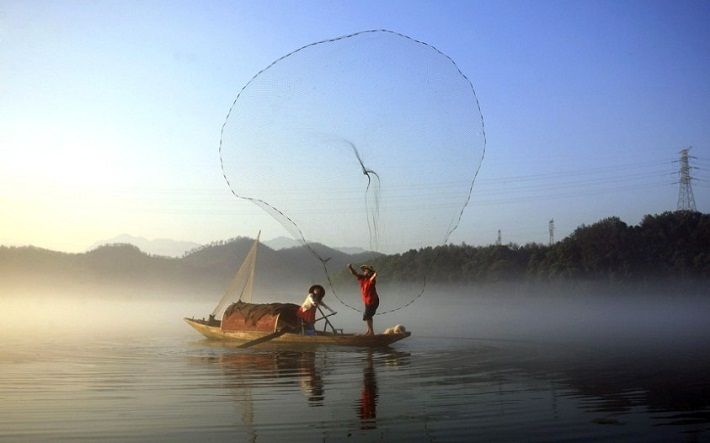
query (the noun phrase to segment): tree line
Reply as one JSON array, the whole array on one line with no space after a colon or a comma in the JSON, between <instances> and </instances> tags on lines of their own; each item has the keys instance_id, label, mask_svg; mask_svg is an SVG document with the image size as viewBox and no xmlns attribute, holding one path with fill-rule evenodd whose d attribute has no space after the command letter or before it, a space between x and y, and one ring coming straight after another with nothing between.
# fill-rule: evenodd
<instances>
[{"instance_id":1,"label":"tree line","mask_svg":"<svg viewBox=\"0 0 710 443\"><path fill-rule=\"evenodd\" d=\"M405 253L381 257L374 261L379 273L394 281L426 280L443 283L467 283L524 280L530 281L597 280L612 282L650 281L662 279L701 280L710 279L710 215L692 211L676 211L645 216L639 225L629 226L617 217L605 218L591 225L581 225L568 238L551 245L532 243L520 246L515 244L486 246L450 245L410 250Z\"/></svg>"}]
</instances>

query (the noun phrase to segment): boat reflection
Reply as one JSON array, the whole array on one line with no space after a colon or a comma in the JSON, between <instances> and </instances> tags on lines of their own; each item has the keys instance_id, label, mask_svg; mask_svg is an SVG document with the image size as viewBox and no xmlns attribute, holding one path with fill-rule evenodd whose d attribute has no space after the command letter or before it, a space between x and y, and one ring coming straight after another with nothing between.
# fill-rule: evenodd
<instances>
[{"instance_id":1,"label":"boat reflection","mask_svg":"<svg viewBox=\"0 0 710 443\"><path fill-rule=\"evenodd\" d=\"M349 397L354 402L354 416L350 415L354 427L363 430L377 429L377 409L380 396L377 380L376 368L408 365L410 354L391 350L361 350L354 352L289 351L252 352L228 352L209 358L210 363L218 364L224 375L223 386L231 391L242 411L242 424L251 427L254 421L254 407L262 398L267 397L271 400L278 398L279 404L290 411L289 420L303 413L297 410L305 398L308 407L329 406L329 414L335 414L342 419L347 418L341 414L353 407L341 402ZM326 404L327 388L332 391L330 402ZM362 376L358 377L352 370L360 367ZM300 392L301 396L292 394Z\"/></svg>"},{"instance_id":2,"label":"boat reflection","mask_svg":"<svg viewBox=\"0 0 710 443\"><path fill-rule=\"evenodd\" d=\"M280 351L276 352L257 353L245 352L226 353L219 356L216 361L223 369L232 387L252 386L260 380L274 379L279 384L294 382L298 385L308 401L309 406L322 406L324 398L324 390L322 373L326 358L321 358L321 362L317 362L317 352Z\"/></svg>"},{"instance_id":3,"label":"boat reflection","mask_svg":"<svg viewBox=\"0 0 710 443\"><path fill-rule=\"evenodd\" d=\"M322 375L322 371L316 367L316 352L302 352L298 359L299 384L308 401L309 406L322 406L324 398L324 387Z\"/></svg>"}]
</instances>

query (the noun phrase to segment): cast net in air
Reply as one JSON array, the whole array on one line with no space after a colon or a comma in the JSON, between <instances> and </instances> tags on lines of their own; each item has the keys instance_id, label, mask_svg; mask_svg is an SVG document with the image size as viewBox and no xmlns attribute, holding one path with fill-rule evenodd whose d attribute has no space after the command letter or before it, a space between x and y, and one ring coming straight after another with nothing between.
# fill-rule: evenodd
<instances>
[{"instance_id":1,"label":"cast net in air","mask_svg":"<svg viewBox=\"0 0 710 443\"><path fill-rule=\"evenodd\" d=\"M338 272L312 244L358 247L387 254L446 244L460 223L485 152L485 135L482 116L473 85L450 57L428 44L389 30L370 30L312 43L280 57L252 77L237 94L222 128L219 151L223 175L234 196L255 203L276 220L319 261L336 297L347 306L357 310L359 295L353 291L335 291L331 277ZM425 283L419 289L395 296L392 291L382 303L381 314L410 304L424 293ZM380 274L379 283L387 278Z\"/></svg>"}]
</instances>

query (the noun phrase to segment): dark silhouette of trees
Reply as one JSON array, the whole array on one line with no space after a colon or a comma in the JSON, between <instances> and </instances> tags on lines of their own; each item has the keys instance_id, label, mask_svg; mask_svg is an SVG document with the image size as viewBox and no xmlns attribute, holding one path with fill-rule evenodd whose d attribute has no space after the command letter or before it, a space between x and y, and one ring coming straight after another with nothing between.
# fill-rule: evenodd
<instances>
[{"instance_id":1,"label":"dark silhouette of trees","mask_svg":"<svg viewBox=\"0 0 710 443\"><path fill-rule=\"evenodd\" d=\"M710 215L691 211L677 211L645 216L639 226L629 226L617 217L605 218L589 226L583 225L562 241L550 246L532 243L522 246L513 244L475 247L464 244L425 248L379 258L375 263L379 271L395 281L407 281L427 279L433 282L457 282L461 283L521 280L540 281L571 280L576 279L615 282L645 281L659 279L710 279Z\"/></svg>"}]
</instances>

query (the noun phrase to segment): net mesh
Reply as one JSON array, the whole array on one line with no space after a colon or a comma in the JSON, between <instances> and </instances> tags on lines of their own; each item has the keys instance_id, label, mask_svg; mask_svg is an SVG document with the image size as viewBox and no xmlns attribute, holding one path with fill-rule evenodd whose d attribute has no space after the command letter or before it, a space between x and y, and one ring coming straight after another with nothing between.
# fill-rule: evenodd
<instances>
[{"instance_id":1,"label":"net mesh","mask_svg":"<svg viewBox=\"0 0 710 443\"><path fill-rule=\"evenodd\" d=\"M284 55L254 75L238 93L222 126L219 152L223 174L233 195L260 206L321 262L327 280L332 281L326 258L309 245L314 242L335 246L353 246L384 253L402 252L409 249L445 244L459 225L485 152L485 135L482 116L474 87L450 57L428 44L389 30L370 30L312 43ZM357 294L343 297L335 296L348 307L357 304ZM408 304L404 298L394 302L401 306Z\"/></svg>"}]
</instances>

